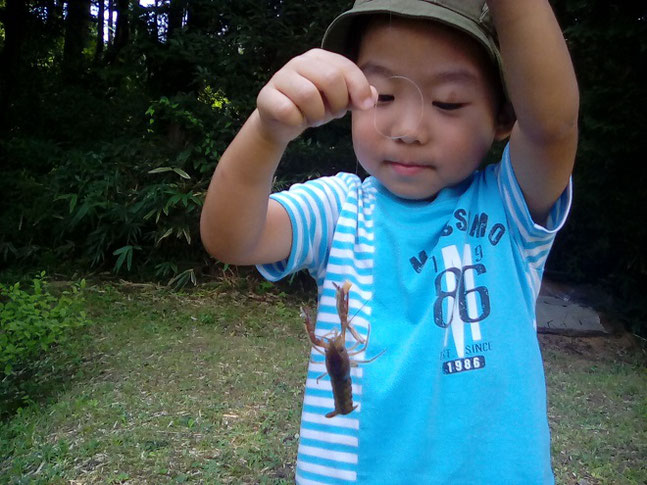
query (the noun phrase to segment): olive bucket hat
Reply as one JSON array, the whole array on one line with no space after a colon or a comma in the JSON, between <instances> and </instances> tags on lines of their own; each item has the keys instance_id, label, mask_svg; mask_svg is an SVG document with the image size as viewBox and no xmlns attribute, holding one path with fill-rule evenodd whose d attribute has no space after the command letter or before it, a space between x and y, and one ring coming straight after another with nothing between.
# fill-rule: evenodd
<instances>
[{"instance_id":1,"label":"olive bucket hat","mask_svg":"<svg viewBox=\"0 0 647 485\"><path fill-rule=\"evenodd\" d=\"M470 36L483 46L493 62L497 65L500 79L505 93L505 88L500 51L497 42L496 33L486 2L482 0L356 0L352 8L335 18L326 31L323 38L322 47L327 50L343 54L348 54L348 43L354 22L358 17L366 15L384 14L407 18L432 20L457 29Z\"/></svg>"}]
</instances>

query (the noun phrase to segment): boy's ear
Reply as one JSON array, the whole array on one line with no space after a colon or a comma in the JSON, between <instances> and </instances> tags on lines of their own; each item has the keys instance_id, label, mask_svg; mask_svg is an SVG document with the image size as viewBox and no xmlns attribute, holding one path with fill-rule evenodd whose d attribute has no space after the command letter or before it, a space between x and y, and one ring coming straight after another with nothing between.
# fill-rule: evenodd
<instances>
[{"instance_id":1,"label":"boy's ear","mask_svg":"<svg viewBox=\"0 0 647 485\"><path fill-rule=\"evenodd\" d=\"M516 122L516 117L513 106L510 102L505 102L499 111L497 116L495 136L495 140L500 141L509 137L515 122Z\"/></svg>"}]
</instances>

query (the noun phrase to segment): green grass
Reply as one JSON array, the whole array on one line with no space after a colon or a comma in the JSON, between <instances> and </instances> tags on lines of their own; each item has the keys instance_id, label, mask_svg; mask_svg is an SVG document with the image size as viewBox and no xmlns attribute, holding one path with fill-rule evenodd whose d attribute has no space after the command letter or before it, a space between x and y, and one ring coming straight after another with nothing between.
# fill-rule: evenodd
<instances>
[{"instance_id":1,"label":"green grass","mask_svg":"<svg viewBox=\"0 0 647 485\"><path fill-rule=\"evenodd\" d=\"M177 293L153 285L101 284L87 288L88 311L95 324L76 337L69 346L43 361L27 390L31 400L18 409L5 388L0 429L0 484L86 484L245 483L277 484L293 482L300 410L309 349L298 310L303 301L262 284L238 281ZM647 482L647 376L641 349L630 349L613 339L571 339L542 336L548 378L554 465L559 484L641 484Z\"/></svg>"},{"instance_id":2,"label":"green grass","mask_svg":"<svg viewBox=\"0 0 647 485\"><path fill-rule=\"evenodd\" d=\"M552 433L553 463L558 483L619 484L647 484L647 374L644 351L627 341L627 337L596 338L580 339L564 337L542 336L549 397L549 417Z\"/></svg>"},{"instance_id":3,"label":"green grass","mask_svg":"<svg viewBox=\"0 0 647 485\"><path fill-rule=\"evenodd\" d=\"M96 323L88 335L78 337L85 349L77 369L63 368L69 378L40 402L22 410L3 423L0 432L0 483L177 483L201 481L205 483L291 483L299 415L308 351L301 327L297 302L276 293L244 295L232 288L204 290L178 294L150 286L103 286L91 288L87 296L90 314Z\"/></svg>"}]
</instances>

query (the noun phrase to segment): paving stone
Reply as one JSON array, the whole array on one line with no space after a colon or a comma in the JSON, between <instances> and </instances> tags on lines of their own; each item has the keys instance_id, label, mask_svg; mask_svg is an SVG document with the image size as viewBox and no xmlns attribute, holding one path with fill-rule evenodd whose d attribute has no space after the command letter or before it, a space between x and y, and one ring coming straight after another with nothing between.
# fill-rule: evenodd
<instances>
[{"instance_id":1,"label":"paving stone","mask_svg":"<svg viewBox=\"0 0 647 485\"><path fill-rule=\"evenodd\" d=\"M543 333L553 333L565 335L576 335L580 336L603 335L608 334L608 331L602 326L598 312L590 307L556 297L541 294L537 300L536 310L537 330Z\"/></svg>"}]
</instances>

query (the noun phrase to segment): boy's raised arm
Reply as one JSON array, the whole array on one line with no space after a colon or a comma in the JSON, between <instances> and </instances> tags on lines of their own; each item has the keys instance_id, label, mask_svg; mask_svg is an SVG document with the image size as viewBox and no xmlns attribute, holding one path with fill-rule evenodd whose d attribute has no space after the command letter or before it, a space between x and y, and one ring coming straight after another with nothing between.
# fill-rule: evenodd
<instances>
[{"instance_id":1,"label":"boy's raised arm","mask_svg":"<svg viewBox=\"0 0 647 485\"><path fill-rule=\"evenodd\" d=\"M487 0L497 30L504 67L506 86L517 117L510 139L510 152L514 170L534 220L539 223L544 222L552 206L566 186L573 167L577 145L577 125L579 105L579 94L573 66L561 31L548 0Z\"/></svg>"},{"instance_id":2,"label":"boy's raised arm","mask_svg":"<svg viewBox=\"0 0 647 485\"><path fill-rule=\"evenodd\" d=\"M272 263L286 258L290 252L292 237L291 224L287 213L279 203L269 199L273 176L288 143L309 127L317 126L344 115L349 108L370 109L377 94L356 65L340 55L318 49L314 49L293 59L277 72L258 95L257 107L220 159L209 187L202 211L200 224L201 238L208 252L222 261L234 264L251 264Z\"/></svg>"}]
</instances>

